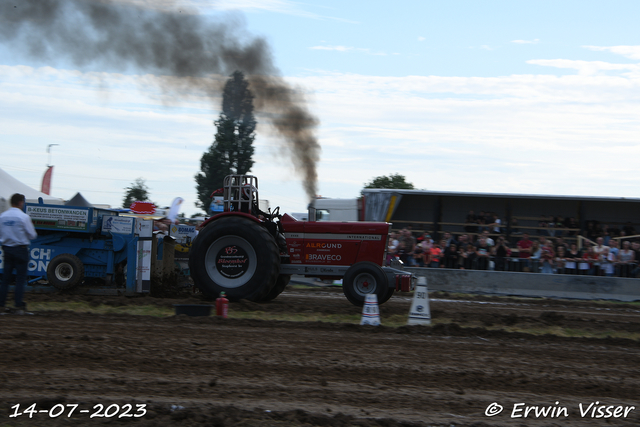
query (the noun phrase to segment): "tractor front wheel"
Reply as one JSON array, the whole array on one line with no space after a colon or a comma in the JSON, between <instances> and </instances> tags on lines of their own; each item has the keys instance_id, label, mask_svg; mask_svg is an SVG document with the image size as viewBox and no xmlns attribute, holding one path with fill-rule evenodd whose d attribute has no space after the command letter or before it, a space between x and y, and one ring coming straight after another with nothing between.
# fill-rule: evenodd
<instances>
[{"instance_id":1,"label":"tractor front wheel","mask_svg":"<svg viewBox=\"0 0 640 427\"><path fill-rule=\"evenodd\" d=\"M279 250L273 236L260 224L250 219L239 216L230 216L221 218L205 226L193 242L189 262L190 272L196 286L206 295L214 298L224 291L229 300L234 301L241 299L260 301L272 290L278 277L280 266Z\"/></svg>"},{"instance_id":2,"label":"tractor front wheel","mask_svg":"<svg viewBox=\"0 0 640 427\"><path fill-rule=\"evenodd\" d=\"M379 304L382 304L388 301L393 295L395 291L395 288L388 288L388 290L386 294L380 299L379 300Z\"/></svg>"},{"instance_id":3,"label":"tractor front wheel","mask_svg":"<svg viewBox=\"0 0 640 427\"><path fill-rule=\"evenodd\" d=\"M385 302L389 293L387 277L381 267L374 263L370 262L360 262L350 267L345 274L343 278L343 292L347 299L353 304L360 307L364 304L367 294L376 294L379 303Z\"/></svg>"}]
</instances>

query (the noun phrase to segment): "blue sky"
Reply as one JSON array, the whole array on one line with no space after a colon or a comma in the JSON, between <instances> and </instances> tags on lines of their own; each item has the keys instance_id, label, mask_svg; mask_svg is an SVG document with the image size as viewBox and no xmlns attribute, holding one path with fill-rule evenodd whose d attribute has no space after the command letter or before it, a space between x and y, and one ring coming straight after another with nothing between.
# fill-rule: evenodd
<instances>
[{"instance_id":1,"label":"blue sky","mask_svg":"<svg viewBox=\"0 0 640 427\"><path fill-rule=\"evenodd\" d=\"M537 57L592 60L614 57L592 52L584 52L583 45L609 45L638 44L640 37L633 29L640 6L637 2L567 1L490 1L486 2L466 1L439 2L429 1L359 2L324 1L312 3L291 3L287 13L273 14L253 9L246 12L248 27L271 40L282 70L287 74L298 74L319 69L330 71L386 76L427 75L473 76L491 77L514 73L538 73L541 69L526 62Z\"/></svg>"},{"instance_id":2,"label":"blue sky","mask_svg":"<svg viewBox=\"0 0 640 427\"><path fill-rule=\"evenodd\" d=\"M638 1L487 1L418 2L245 0L209 1L119 0L149 7L194 8L207 19L239 23L246 37L263 36L270 44L275 63L287 81L304 91L311 111L319 117L318 137L323 149L319 166L319 194L328 197L353 197L375 176L401 173L418 188L440 191L521 193L640 197L640 171L632 161L640 152L640 34L637 30ZM37 189L48 160L45 147L53 142L53 195L69 199L79 190L90 202L120 206L125 188L140 176L147 181L153 201L166 206L178 195L186 200L183 212L196 213L194 176L199 170L199 158L211 143L215 132L212 122L219 114L202 95L179 101L165 98L152 83L154 76L97 69L76 69L70 64L48 63L23 57L14 45L0 45L0 168ZM262 197L290 212L304 211L307 201L295 171L267 126L258 126L254 172L260 179Z\"/></svg>"}]
</instances>

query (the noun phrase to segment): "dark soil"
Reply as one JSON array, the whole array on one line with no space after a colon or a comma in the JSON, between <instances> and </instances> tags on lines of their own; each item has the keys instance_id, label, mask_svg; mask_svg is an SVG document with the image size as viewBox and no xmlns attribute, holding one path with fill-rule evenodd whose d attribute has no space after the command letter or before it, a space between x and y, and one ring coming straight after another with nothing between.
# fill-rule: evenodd
<instances>
[{"instance_id":1,"label":"dark soil","mask_svg":"<svg viewBox=\"0 0 640 427\"><path fill-rule=\"evenodd\" d=\"M29 316L0 315L0 426L42 426L124 424L147 426L486 426L640 426L640 341L624 337L612 338L606 335L628 332L631 338L640 330L640 310L633 304L479 297L456 299L444 294L432 294L431 308L435 326L384 327L385 317L408 314L412 294L399 294L380 307L382 327L314 322L265 321L178 316L164 318L63 312L37 312ZM361 309L348 303L337 288L288 289L274 301L265 305L243 301L230 304L230 311L263 311L274 313L360 314ZM204 303L198 295L183 299L29 294L26 302L85 300L94 305L155 305L171 307L177 303ZM555 328L588 331L603 338L578 338L510 332L510 328ZM593 402L608 406L637 407L625 417L593 418L598 412L581 416L580 403L584 410ZM117 418L129 405L146 405L145 416ZM48 412L34 413L31 419L24 410L36 402L35 410L64 409L64 414L53 419ZM534 409L524 418L525 407L556 408L545 417L536 417ZM89 418L101 406L116 411L114 416ZM484 414L494 401L505 409L493 418ZM71 417L65 416L75 403L79 405ZM18 403L22 415L13 418Z\"/></svg>"}]
</instances>

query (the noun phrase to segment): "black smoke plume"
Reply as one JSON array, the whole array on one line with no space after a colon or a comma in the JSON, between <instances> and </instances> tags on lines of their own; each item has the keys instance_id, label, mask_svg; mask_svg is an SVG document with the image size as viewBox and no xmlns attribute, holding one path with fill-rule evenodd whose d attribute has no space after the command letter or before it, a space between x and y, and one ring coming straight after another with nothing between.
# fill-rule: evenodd
<instances>
[{"instance_id":1,"label":"black smoke plume","mask_svg":"<svg viewBox=\"0 0 640 427\"><path fill-rule=\"evenodd\" d=\"M315 198L317 176L316 165L319 158L320 146L315 135L318 120L308 111L302 94L283 80L273 62L269 47L264 39L245 36L237 22L213 22L197 14L178 9L174 6L169 10L154 10L133 5L122 0L0 0L0 43L38 60L47 62L70 61L80 68L104 67L121 71L131 71L177 77L155 79L163 90L175 97L187 90L212 96L220 94L222 80L213 76L225 77L238 70L247 75L257 111L266 116L289 151L296 170L302 177L305 190L310 199Z\"/></svg>"}]
</instances>

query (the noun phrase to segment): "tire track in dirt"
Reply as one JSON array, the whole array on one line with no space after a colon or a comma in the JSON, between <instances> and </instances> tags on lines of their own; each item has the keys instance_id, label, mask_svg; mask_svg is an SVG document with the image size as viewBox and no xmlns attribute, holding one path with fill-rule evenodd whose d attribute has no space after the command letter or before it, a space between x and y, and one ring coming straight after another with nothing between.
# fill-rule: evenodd
<instances>
[{"instance_id":1,"label":"tire track in dirt","mask_svg":"<svg viewBox=\"0 0 640 427\"><path fill-rule=\"evenodd\" d=\"M376 327L342 324L206 318L105 315L63 312L44 312L31 316L0 316L0 400L0 425L6 421L11 402L120 402L149 403L150 416L133 422L142 425L345 425L404 425L509 426L520 425L601 426L603 420L579 417L578 404L598 401L610 404L640 406L637 393L640 383L640 343L632 340L537 336L478 328L462 328L455 323L430 327ZM580 323L604 333L614 327L637 328L640 317L625 306L611 308L620 320L611 323L594 306L576 305L554 302L530 306L525 317L513 306L517 322ZM259 310L276 313L297 313L304 310L321 313L360 313L360 309L339 298L307 298L308 293L295 291L269 304L231 303L230 312ZM432 313L457 320L492 320L496 326L510 320L495 304L433 301ZM506 412L517 401L533 405L553 405L557 401L571 409L569 418L512 420ZM11 425L89 425L86 419L13 419ZM392 299L380 309L384 315L408 313L410 301ZM640 425L637 410L625 419L608 419L607 425ZM505 406L505 413L490 419L483 412L493 401ZM146 304L170 305L181 301L146 299ZM116 303L109 297L90 297L97 303ZM117 299L121 304L139 304L143 299ZM171 404L185 407L171 412ZM568 307L568 313L558 314L561 307Z\"/></svg>"}]
</instances>

